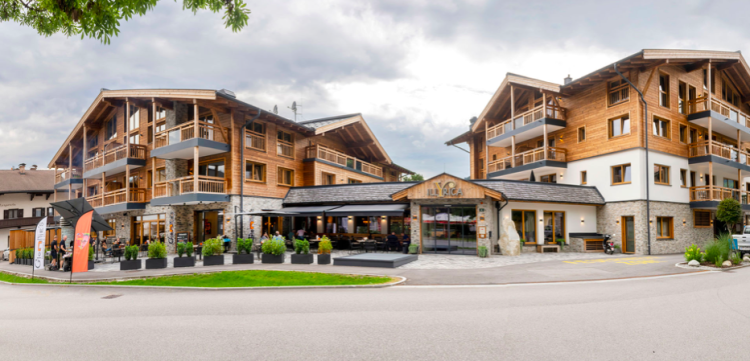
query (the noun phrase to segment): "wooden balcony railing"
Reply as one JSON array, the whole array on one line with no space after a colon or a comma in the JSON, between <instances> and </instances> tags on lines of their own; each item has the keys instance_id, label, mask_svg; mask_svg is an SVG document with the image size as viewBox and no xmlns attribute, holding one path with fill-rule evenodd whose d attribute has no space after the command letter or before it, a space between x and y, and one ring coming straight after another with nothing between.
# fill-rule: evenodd
<instances>
[{"instance_id":1,"label":"wooden balcony railing","mask_svg":"<svg viewBox=\"0 0 750 361\"><path fill-rule=\"evenodd\" d=\"M130 144L130 154L128 154L126 145L121 145L115 148L110 149L93 157L88 159L84 164L84 172L109 164L121 159L132 158L146 160L147 146L136 144Z\"/></svg>"},{"instance_id":2,"label":"wooden balcony railing","mask_svg":"<svg viewBox=\"0 0 750 361\"><path fill-rule=\"evenodd\" d=\"M149 201L149 192L144 188L130 188L130 198L126 200L126 195L127 191L125 187L117 190L106 192L102 195L101 194L85 198L93 207L100 207L123 203L144 203Z\"/></svg>"},{"instance_id":3,"label":"wooden balcony railing","mask_svg":"<svg viewBox=\"0 0 750 361\"><path fill-rule=\"evenodd\" d=\"M95 208L104 206L103 205L103 196L101 195L97 195L93 196L85 197L85 198L91 206Z\"/></svg>"},{"instance_id":4,"label":"wooden balcony railing","mask_svg":"<svg viewBox=\"0 0 750 361\"><path fill-rule=\"evenodd\" d=\"M547 147L547 153L545 156L544 148L542 147L519 153L515 155L515 167L516 167L544 160L550 160L564 162L566 161L566 151L567 150L553 147ZM509 156L489 163L489 171L490 173L504 170L512 168L512 156Z\"/></svg>"},{"instance_id":5,"label":"wooden balcony railing","mask_svg":"<svg viewBox=\"0 0 750 361\"><path fill-rule=\"evenodd\" d=\"M749 192L737 189L716 186L706 185L705 186L689 187L690 195L690 202L707 201L721 201L730 198L734 199L744 205L748 204L748 196Z\"/></svg>"},{"instance_id":6,"label":"wooden balcony railing","mask_svg":"<svg viewBox=\"0 0 750 361\"><path fill-rule=\"evenodd\" d=\"M196 128L196 123L191 121L160 132L155 135L155 139L154 148L158 148L195 138L200 138L228 144L229 142L225 127L215 124L199 121Z\"/></svg>"},{"instance_id":7,"label":"wooden balcony railing","mask_svg":"<svg viewBox=\"0 0 750 361\"><path fill-rule=\"evenodd\" d=\"M382 168L342 153L320 145L314 145L306 148L306 158L319 158L351 169L356 170L379 177L383 177L383 172Z\"/></svg>"},{"instance_id":8,"label":"wooden balcony railing","mask_svg":"<svg viewBox=\"0 0 750 361\"><path fill-rule=\"evenodd\" d=\"M290 143L283 142L277 140L277 154L281 156L293 158L294 156L294 146Z\"/></svg>"},{"instance_id":9,"label":"wooden balcony railing","mask_svg":"<svg viewBox=\"0 0 750 361\"><path fill-rule=\"evenodd\" d=\"M690 158L708 155L713 155L747 165L750 165L750 154L744 151L739 150L735 147L714 141L705 140L699 142L688 144L688 157Z\"/></svg>"},{"instance_id":10,"label":"wooden balcony railing","mask_svg":"<svg viewBox=\"0 0 750 361\"><path fill-rule=\"evenodd\" d=\"M246 137L245 144L246 148L248 148L262 151L266 151L266 139L264 135L258 133L252 132L248 130L246 133Z\"/></svg>"},{"instance_id":11,"label":"wooden balcony railing","mask_svg":"<svg viewBox=\"0 0 750 361\"><path fill-rule=\"evenodd\" d=\"M515 119L508 119L498 124L487 129L487 139L489 139L502 135L511 130L528 124L545 117L562 120L566 120L566 109L556 105L544 104L525 112L515 115Z\"/></svg>"},{"instance_id":12,"label":"wooden balcony railing","mask_svg":"<svg viewBox=\"0 0 750 361\"><path fill-rule=\"evenodd\" d=\"M75 168L69 169L70 168L66 169L62 172L61 173L57 173L55 177L55 184L59 183L66 180L73 179L80 179L82 176L82 170L79 168Z\"/></svg>"},{"instance_id":13,"label":"wooden balcony railing","mask_svg":"<svg viewBox=\"0 0 750 361\"><path fill-rule=\"evenodd\" d=\"M718 112L731 120L746 127L750 127L750 116L742 112L734 106L726 103L720 99L712 97L711 102L711 110ZM689 114L700 112L707 110L708 96L700 96L688 102L688 110Z\"/></svg>"},{"instance_id":14,"label":"wooden balcony railing","mask_svg":"<svg viewBox=\"0 0 750 361\"><path fill-rule=\"evenodd\" d=\"M165 197L171 197L191 193L203 193L226 194L226 182L225 178L205 176L198 176L197 190L196 191L194 175L155 183L154 194L154 198Z\"/></svg>"}]
</instances>

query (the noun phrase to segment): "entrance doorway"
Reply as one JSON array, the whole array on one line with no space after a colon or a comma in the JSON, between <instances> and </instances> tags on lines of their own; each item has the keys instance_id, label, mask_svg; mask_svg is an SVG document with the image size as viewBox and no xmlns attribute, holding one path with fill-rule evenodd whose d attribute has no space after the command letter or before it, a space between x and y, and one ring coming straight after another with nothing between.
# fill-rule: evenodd
<instances>
[{"instance_id":1,"label":"entrance doorway","mask_svg":"<svg viewBox=\"0 0 750 361\"><path fill-rule=\"evenodd\" d=\"M452 206L448 207L422 206L422 242L423 252L428 253L436 253L467 254L476 255L477 249L476 206Z\"/></svg>"},{"instance_id":2,"label":"entrance doorway","mask_svg":"<svg viewBox=\"0 0 750 361\"><path fill-rule=\"evenodd\" d=\"M148 215L133 217L133 222L131 244L139 246L147 242L152 242L158 240L164 243L165 239L165 225L166 219L165 214L157 214L153 215Z\"/></svg>"},{"instance_id":3,"label":"entrance doorway","mask_svg":"<svg viewBox=\"0 0 750 361\"><path fill-rule=\"evenodd\" d=\"M621 216L622 232L622 249L623 253L634 253L635 251L634 221L634 216Z\"/></svg>"},{"instance_id":4,"label":"entrance doorway","mask_svg":"<svg viewBox=\"0 0 750 361\"><path fill-rule=\"evenodd\" d=\"M205 211L195 211L195 223L194 227L196 236L195 241L199 243L205 242L205 240L218 237L224 235L224 215L222 210L209 210Z\"/></svg>"}]
</instances>

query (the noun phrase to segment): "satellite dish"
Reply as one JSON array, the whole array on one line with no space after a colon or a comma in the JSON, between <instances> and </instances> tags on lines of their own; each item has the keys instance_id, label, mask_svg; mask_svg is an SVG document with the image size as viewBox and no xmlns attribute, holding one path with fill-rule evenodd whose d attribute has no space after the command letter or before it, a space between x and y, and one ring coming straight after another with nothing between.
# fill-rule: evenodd
<instances>
[{"instance_id":1,"label":"satellite dish","mask_svg":"<svg viewBox=\"0 0 750 361\"><path fill-rule=\"evenodd\" d=\"M276 114L278 114L278 110L277 105L274 105L273 109L273 113Z\"/></svg>"}]
</instances>

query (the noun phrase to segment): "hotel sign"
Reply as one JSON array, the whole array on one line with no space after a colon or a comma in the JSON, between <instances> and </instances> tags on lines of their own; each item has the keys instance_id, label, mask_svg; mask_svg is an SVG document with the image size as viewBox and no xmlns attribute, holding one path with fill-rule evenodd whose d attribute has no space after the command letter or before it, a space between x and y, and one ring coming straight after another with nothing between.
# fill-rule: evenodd
<instances>
[{"instance_id":1,"label":"hotel sign","mask_svg":"<svg viewBox=\"0 0 750 361\"><path fill-rule=\"evenodd\" d=\"M440 198L452 196L463 196L463 191L461 188L457 188L455 182L450 181L443 184L440 182L434 182L435 188L427 188L427 197L438 197Z\"/></svg>"}]
</instances>

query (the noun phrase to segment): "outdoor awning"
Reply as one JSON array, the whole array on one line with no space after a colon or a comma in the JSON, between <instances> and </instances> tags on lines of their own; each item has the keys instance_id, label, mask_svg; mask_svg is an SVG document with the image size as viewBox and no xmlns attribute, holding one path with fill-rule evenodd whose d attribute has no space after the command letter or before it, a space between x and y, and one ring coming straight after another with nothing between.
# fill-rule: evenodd
<instances>
[{"instance_id":1,"label":"outdoor awning","mask_svg":"<svg viewBox=\"0 0 750 361\"><path fill-rule=\"evenodd\" d=\"M297 213L290 212L286 212L279 210L260 210L262 211L257 211L241 213L235 213L235 215L251 215L255 216L276 217L283 217L287 216L290 217L298 215Z\"/></svg>"},{"instance_id":2,"label":"outdoor awning","mask_svg":"<svg viewBox=\"0 0 750 361\"><path fill-rule=\"evenodd\" d=\"M326 216L403 216L406 208L410 205L407 204L374 204L370 205L348 205L326 212Z\"/></svg>"},{"instance_id":3,"label":"outdoor awning","mask_svg":"<svg viewBox=\"0 0 750 361\"><path fill-rule=\"evenodd\" d=\"M280 211L286 212L295 213L299 216L322 216L324 211L327 215L330 210L332 210L337 208L341 206L306 206L302 207L283 207Z\"/></svg>"}]
</instances>

